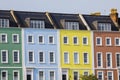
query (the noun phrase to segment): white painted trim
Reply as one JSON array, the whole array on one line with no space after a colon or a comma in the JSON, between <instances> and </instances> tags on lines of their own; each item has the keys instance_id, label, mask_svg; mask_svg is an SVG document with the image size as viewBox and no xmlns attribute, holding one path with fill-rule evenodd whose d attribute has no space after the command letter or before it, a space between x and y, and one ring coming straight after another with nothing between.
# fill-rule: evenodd
<instances>
[{"instance_id":1,"label":"white painted trim","mask_svg":"<svg viewBox=\"0 0 120 80\"><path fill-rule=\"evenodd\" d=\"M31 80L33 80L33 76L34 78L33 73L33 69L27 69L25 70L30 70L31 72L30 71L31 76ZM27 80L27 78L26 76L26 80ZM27 73L27 71L25 72ZM25 75L27 76L27 74Z\"/></svg>"},{"instance_id":2,"label":"white painted trim","mask_svg":"<svg viewBox=\"0 0 120 80\"><path fill-rule=\"evenodd\" d=\"M35 57L34 52L33 50L28 50L28 63L34 63L34 55ZM33 61L30 62L29 59L29 52L32 52L33 56Z\"/></svg>"},{"instance_id":3,"label":"white painted trim","mask_svg":"<svg viewBox=\"0 0 120 80\"><path fill-rule=\"evenodd\" d=\"M54 35L48 35L48 44L55 44L54 37ZM53 37L53 42L51 43L49 42L49 38L52 37Z\"/></svg>"},{"instance_id":4,"label":"white painted trim","mask_svg":"<svg viewBox=\"0 0 120 80\"><path fill-rule=\"evenodd\" d=\"M82 38L82 45L88 45L88 37L87 36L83 36ZM83 39L86 38L86 44L83 43L85 41Z\"/></svg>"},{"instance_id":5,"label":"white painted trim","mask_svg":"<svg viewBox=\"0 0 120 80\"><path fill-rule=\"evenodd\" d=\"M45 71L43 70L39 70L38 73L38 80L40 80L39 72L42 71L43 73L43 80L45 80L46 76L45 75Z\"/></svg>"},{"instance_id":6,"label":"white painted trim","mask_svg":"<svg viewBox=\"0 0 120 80\"><path fill-rule=\"evenodd\" d=\"M87 30L91 30L86 21L82 15L83 14L79 14L80 19L82 20L87 29Z\"/></svg>"},{"instance_id":7,"label":"white painted trim","mask_svg":"<svg viewBox=\"0 0 120 80\"><path fill-rule=\"evenodd\" d=\"M38 63L43 64L41 63L45 63L45 52L41 50L38 52ZM40 52L43 52L43 62L40 62Z\"/></svg>"},{"instance_id":8,"label":"white painted trim","mask_svg":"<svg viewBox=\"0 0 120 80\"><path fill-rule=\"evenodd\" d=\"M106 46L112 46L111 37L106 37L105 40ZM107 39L110 39L110 44L107 44Z\"/></svg>"},{"instance_id":9,"label":"white painted trim","mask_svg":"<svg viewBox=\"0 0 120 80\"><path fill-rule=\"evenodd\" d=\"M106 66L107 68L112 68L112 53L110 52L106 52ZM107 66L107 54L110 54L110 60L111 58L110 63L111 64L110 67Z\"/></svg>"},{"instance_id":10,"label":"white painted trim","mask_svg":"<svg viewBox=\"0 0 120 80\"><path fill-rule=\"evenodd\" d=\"M14 80L14 72L17 72L18 74L18 80L20 80L20 75L19 70L13 70L13 80Z\"/></svg>"},{"instance_id":11,"label":"white painted trim","mask_svg":"<svg viewBox=\"0 0 120 80\"><path fill-rule=\"evenodd\" d=\"M120 46L120 37L115 37L114 41L115 45L116 46ZM119 40L119 44L116 44L116 39L118 39Z\"/></svg>"},{"instance_id":12,"label":"white painted trim","mask_svg":"<svg viewBox=\"0 0 120 80\"><path fill-rule=\"evenodd\" d=\"M6 80L8 80L8 71L6 70L1 70L1 80L3 80L2 77L2 72L6 72Z\"/></svg>"},{"instance_id":13,"label":"white painted trim","mask_svg":"<svg viewBox=\"0 0 120 80\"><path fill-rule=\"evenodd\" d=\"M96 37L96 46L102 46L102 37L100 37ZM97 39L99 38L100 40L100 44L97 44Z\"/></svg>"},{"instance_id":14,"label":"white painted trim","mask_svg":"<svg viewBox=\"0 0 120 80\"><path fill-rule=\"evenodd\" d=\"M8 38L6 33L0 33L0 42L3 43L8 43L8 39L6 38ZM5 41L2 41L2 35L5 35Z\"/></svg>"},{"instance_id":15,"label":"white painted trim","mask_svg":"<svg viewBox=\"0 0 120 80\"><path fill-rule=\"evenodd\" d=\"M9 63L8 62L8 58L9 54L8 56L8 50L1 50L1 63ZM2 52L5 51L6 53L6 61L4 62L2 60Z\"/></svg>"},{"instance_id":16,"label":"white painted trim","mask_svg":"<svg viewBox=\"0 0 120 80\"><path fill-rule=\"evenodd\" d=\"M19 34L12 34L12 44L13 43L19 43ZM17 36L17 41L16 42L14 41L14 37L13 36L17 35L15 36Z\"/></svg>"},{"instance_id":17,"label":"white painted trim","mask_svg":"<svg viewBox=\"0 0 120 80\"><path fill-rule=\"evenodd\" d=\"M53 51L49 51L49 62L50 64L55 63L56 63L56 58L55 51ZM50 62L50 53L52 52L53 54L53 62Z\"/></svg>"},{"instance_id":18,"label":"white painted trim","mask_svg":"<svg viewBox=\"0 0 120 80\"><path fill-rule=\"evenodd\" d=\"M102 72L102 80L104 80L104 72L102 71L97 71L97 79L98 77L98 73L101 72Z\"/></svg>"},{"instance_id":19,"label":"white painted trim","mask_svg":"<svg viewBox=\"0 0 120 80\"><path fill-rule=\"evenodd\" d=\"M20 57L19 50L13 50L13 63L20 63ZM17 60L19 61L15 62L14 59L14 52L17 52L18 54L18 59Z\"/></svg>"},{"instance_id":20,"label":"white painted trim","mask_svg":"<svg viewBox=\"0 0 120 80\"><path fill-rule=\"evenodd\" d=\"M83 64L89 64L89 56L88 52L83 52ZM84 62L84 54L87 53L87 63Z\"/></svg>"},{"instance_id":21,"label":"white painted trim","mask_svg":"<svg viewBox=\"0 0 120 80\"><path fill-rule=\"evenodd\" d=\"M44 35L38 35L38 43L41 44L45 44L45 42ZM39 42L39 37L42 36L42 41L44 42Z\"/></svg>"},{"instance_id":22,"label":"white painted trim","mask_svg":"<svg viewBox=\"0 0 120 80\"><path fill-rule=\"evenodd\" d=\"M64 54L67 53L68 54L68 62L65 63L65 62L64 62L64 64L69 64L71 62L69 61L69 52L66 51L64 51ZM63 58L65 59L65 56L63 55ZM65 60L64 61L65 61Z\"/></svg>"},{"instance_id":23,"label":"white painted trim","mask_svg":"<svg viewBox=\"0 0 120 80\"><path fill-rule=\"evenodd\" d=\"M79 41L78 36L73 36L73 45L79 45ZM74 38L77 38L77 43L74 43Z\"/></svg>"},{"instance_id":24,"label":"white painted trim","mask_svg":"<svg viewBox=\"0 0 120 80\"><path fill-rule=\"evenodd\" d=\"M75 63L75 59L73 57L74 64L79 64L80 60L79 59L79 54L76 50L73 54L77 53L77 63ZM75 55L74 54L74 56L75 56Z\"/></svg>"},{"instance_id":25,"label":"white painted trim","mask_svg":"<svg viewBox=\"0 0 120 80\"><path fill-rule=\"evenodd\" d=\"M28 36L27 34L27 43L30 44L34 44L34 38L33 34L29 34ZM31 36L32 36L32 42L28 42L28 37Z\"/></svg>"},{"instance_id":26,"label":"white painted trim","mask_svg":"<svg viewBox=\"0 0 120 80\"><path fill-rule=\"evenodd\" d=\"M112 72L112 80L114 80L113 71L107 71L107 80L108 80L108 72Z\"/></svg>"},{"instance_id":27,"label":"white painted trim","mask_svg":"<svg viewBox=\"0 0 120 80\"><path fill-rule=\"evenodd\" d=\"M115 59L116 57L116 68L118 68L117 63L117 54L119 54L120 56L120 52L116 52L115 56L116 55ZM120 64L120 63L119 62L119 64ZM119 67L120 67L120 66L119 65Z\"/></svg>"},{"instance_id":28,"label":"white painted trim","mask_svg":"<svg viewBox=\"0 0 120 80\"><path fill-rule=\"evenodd\" d=\"M69 37L68 36L63 36L63 42L62 40L63 44L69 44ZM67 43L64 43L64 38L66 37L67 39Z\"/></svg>"},{"instance_id":29,"label":"white painted trim","mask_svg":"<svg viewBox=\"0 0 120 80\"><path fill-rule=\"evenodd\" d=\"M55 78L56 74L55 76L55 71L54 70L50 70L49 73L49 80L50 80L50 72L54 72L54 79L52 80L57 80Z\"/></svg>"},{"instance_id":30,"label":"white painted trim","mask_svg":"<svg viewBox=\"0 0 120 80\"><path fill-rule=\"evenodd\" d=\"M102 52L97 52L96 58L97 64L97 68L103 68L103 56ZM101 54L101 66L98 66L98 54Z\"/></svg>"}]
</instances>

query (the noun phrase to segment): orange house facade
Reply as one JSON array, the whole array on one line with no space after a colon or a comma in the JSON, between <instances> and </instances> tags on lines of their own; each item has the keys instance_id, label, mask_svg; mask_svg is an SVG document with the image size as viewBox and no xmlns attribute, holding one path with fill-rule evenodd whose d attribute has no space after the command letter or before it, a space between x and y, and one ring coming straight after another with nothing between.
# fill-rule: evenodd
<instances>
[{"instance_id":1,"label":"orange house facade","mask_svg":"<svg viewBox=\"0 0 120 80\"><path fill-rule=\"evenodd\" d=\"M95 68L94 66L96 76L98 77L98 80L120 80L120 32L114 31L110 32L112 31L108 32L100 31L94 31L94 60L95 66L94 64Z\"/></svg>"}]
</instances>

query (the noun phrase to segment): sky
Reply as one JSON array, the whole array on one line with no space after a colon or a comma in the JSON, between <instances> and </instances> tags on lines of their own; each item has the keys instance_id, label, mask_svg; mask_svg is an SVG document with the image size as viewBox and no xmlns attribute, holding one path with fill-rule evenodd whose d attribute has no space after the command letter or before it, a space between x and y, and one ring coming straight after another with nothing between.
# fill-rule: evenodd
<instances>
[{"instance_id":1,"label":"sky","mask_svg":"<svg viewBox=\"0 0 120 80\"><path fill-rule=\"evenodd\" d=\"M96 12L101 12L102 15L109 15L110 13L110 9L112 8L116 8L119 14L120 14L120 0L0 0L0 10L10 10L25 11L41 12L47 12L62 13L71 13L75 14L73 13L78 14L78 13L81 14L88 14Z\"/></svg>"}]
</instances>

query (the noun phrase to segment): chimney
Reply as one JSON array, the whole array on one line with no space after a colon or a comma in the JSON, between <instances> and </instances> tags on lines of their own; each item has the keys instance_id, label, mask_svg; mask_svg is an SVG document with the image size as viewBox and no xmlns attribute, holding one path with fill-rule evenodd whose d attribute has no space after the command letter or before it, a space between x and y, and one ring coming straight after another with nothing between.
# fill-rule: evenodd
<instances>
[{"instance_id":1,"label":"chimney","mask_svg":"<svg viewBox=\"0 0 120 80\"><path fill-rule=\"evenodd\" d=\"M112 9L111 10L110 16L112 20L114 23L118 23L118 16L117 9L114 8Z\"/></svg>"}]
</instances>

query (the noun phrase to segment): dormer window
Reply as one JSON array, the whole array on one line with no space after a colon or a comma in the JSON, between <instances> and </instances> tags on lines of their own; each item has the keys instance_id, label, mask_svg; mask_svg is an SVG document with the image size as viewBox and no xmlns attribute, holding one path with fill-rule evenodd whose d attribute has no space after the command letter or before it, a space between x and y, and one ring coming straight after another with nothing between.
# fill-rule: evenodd
<instances>
[{"instance_id":1,"label":"dormer window","mask_svg":"<svg viewBox=\"0 0 120 80\"><path fill-rule=\"evenodd\" d=\"M0 27L3 28L9 27L9 19L0 19Z\"/></svg>"},{"instance_id":2,"label":"dormer window","mask_svg":"<svg viewBox=\"0 0 120 80\"><path fill-rule=\"evenodd\" d=\"M45 28L45 24L44 20L30 20L30 27L33 28L37 28L44 29Z\"/></svg>"},{"instance_id":3,"label":"dormer window","mask_svg":"<svg viewBox=\"0 0 120 80\"><path fill-rule=\"evenodd\" d=\"M65 22L65 24L64 28L70 30L79 30L79 22L67 22L69 21Z\"/></svg>"},{"instance_id":4,"label":"dormer window","mask_svg":"<svg viewBox=\"0 0 120 80\"><path fill-rule=\"evenodd\" d=\"M105 31L111 31L111 24L109 23L98 23L98 30Z\"/></svg>"}]
</instances>

